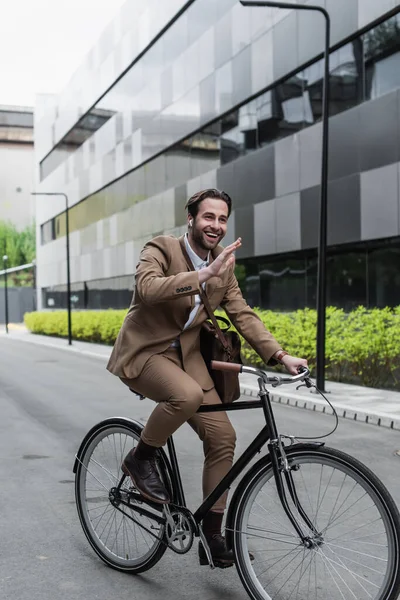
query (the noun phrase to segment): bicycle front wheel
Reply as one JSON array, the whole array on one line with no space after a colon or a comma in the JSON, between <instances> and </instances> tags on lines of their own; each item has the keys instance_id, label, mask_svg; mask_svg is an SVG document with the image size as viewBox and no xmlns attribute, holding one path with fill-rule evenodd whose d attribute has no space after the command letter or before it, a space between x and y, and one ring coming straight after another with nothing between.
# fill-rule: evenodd
<instances>
[{"instance_id":1,"label":"bicycle front wheel","mask_svg":"<svg viewBox=\"0 0 400 600\"><path fill-rule=\"evenodd\" d=\"M298 446L286 451L297 496L293 500L287 495L292 511L303 532L312 541L309 548L303 543L283 509L278 495L271 462L259 461L243 481L232 523L233 533L232 538L239 575L250 597L257 600L396 600L400 588L399 555L400 531L399 513L388 491L371 471L352 457L330 448ZM304 511L313 527L307 526L300 514L300 506ZM249 551L255 556L254 562L249 559Z\"/></svg>"},{"instance_id":2,"label":"bicycle front wheel","mask_svg":"<svg viewBox=\"0 0 400 600\"><path fill-rule=\"evenodd\" d=\"M128 451L137 444L140 437L140 428L130 423L123 423L121 418L112 423L108 423L95 430L87 442L81 454L76 472L75 491L78 514L85 534L93 549L104 562L117 570L138 573L148 570L158 562L166 550L164 535L164 526L159 525L156 521L125 505L112 503L110 495L122 478L121 464ZM124 498L130 498L129 503L139 509L143 502L136 499L139 494L129 494L134 491L130 478L126 478L121 487L121 493ZM160 476L171 493L168 477L161 464L159 464Z\"/></svg>"}]
</instances>

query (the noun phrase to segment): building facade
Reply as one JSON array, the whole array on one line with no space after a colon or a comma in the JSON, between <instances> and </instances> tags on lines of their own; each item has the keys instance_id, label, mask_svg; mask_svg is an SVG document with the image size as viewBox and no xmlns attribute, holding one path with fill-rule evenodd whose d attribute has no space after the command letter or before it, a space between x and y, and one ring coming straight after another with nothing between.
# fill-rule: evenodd
<instances>
[{"instance_id":1,"label":"building facade","mask_svg":"<svg viewBox=\"0 0 400 600\"><path fill-rule=\"evenodd\" d=\"M321 158L324 21L321 14L305 11L242 7L237 0L148 0L128 0L59 97L39 99L35 113L36 192L67 193L69 204L72 297L75 308L127 307L131 299L135 269L141 248L148 239L159 234L179 235L186 230L184 205L189 195L205 187L217 187L231 194L234 205L226 243L241 235L243 242L237 254L237 276L249 304L280 310L291 310L306 306L315 307ZM330 59L330 130L328 224L328 303L348 310L356 306L391 306L400 304L400 0L313 0L330 11L332 26L332 49ZM65 200L61 197L37 197L38 284L40 305L44 308L66 306Z\"/></svg>"},{"instance_id":2,"label":"building facade","mask_svg":"<svg viewBox=\"0 0 400 600\"><path fill-rule=\"evenodd\" d=\"M31 192L33 188L34 180L33 124L33 108L25 107L0 105L0 221L10 221L19 231L33 224L35 219L35 204Z\"/></svg>"}]
</instances>

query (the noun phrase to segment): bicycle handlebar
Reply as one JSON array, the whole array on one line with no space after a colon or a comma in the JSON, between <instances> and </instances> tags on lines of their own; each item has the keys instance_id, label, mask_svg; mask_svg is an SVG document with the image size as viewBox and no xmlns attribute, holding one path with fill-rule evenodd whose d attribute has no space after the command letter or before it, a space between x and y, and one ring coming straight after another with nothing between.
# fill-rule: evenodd
<instances>
[{"instance_id":1,"label":"bicycle handlebar","mask_svg":"<svg viewBox=\"0 0 400 600\"><path fill-rule=\"evenodd\" d=\"M310 373L309 369L305 367L301 367L301 372L297 375L293 376L269 375L264 371L260 369L236 363L232 363L219 361L211 361L211 367L213 370L228 371L251 374L262 378L265 383L270 383L274 388L284 384L290 384L304 381L310 377Z\"/></svg>"}]
</instances>

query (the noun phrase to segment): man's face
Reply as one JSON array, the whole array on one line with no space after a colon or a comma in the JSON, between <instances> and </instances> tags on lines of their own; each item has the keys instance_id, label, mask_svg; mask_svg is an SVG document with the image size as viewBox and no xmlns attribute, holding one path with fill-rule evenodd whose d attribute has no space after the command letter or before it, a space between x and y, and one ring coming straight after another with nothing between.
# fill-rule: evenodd
<instances>
[{"instance_id":1,"label":"man's face","mask_svg":"<svg viewBox=\"0 0 400 600\"><path fill-rule=\"evenodd\" d=\"M189 231L190 240L194 251L196 251L196 245L198 250L205 252L212 250L219 244L226 234L227 230L228 216L228 206L223 200L210 198L207 198L200 202L197 216L193 220L193 224ZM188 220L192 219L189 215Z\"/></svg>"}]
</instances>

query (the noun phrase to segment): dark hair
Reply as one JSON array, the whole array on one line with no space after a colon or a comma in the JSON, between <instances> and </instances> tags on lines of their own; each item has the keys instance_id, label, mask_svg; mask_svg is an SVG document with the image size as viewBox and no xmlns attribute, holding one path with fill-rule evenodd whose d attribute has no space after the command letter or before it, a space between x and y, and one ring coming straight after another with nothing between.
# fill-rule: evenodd
<instances>
[{"instance_id":1,"label":"dark hair","mask_svg":"<svg viewBox=\"0 0 400 600\"><path fill-rule=\"evenodd\" d=\"M228 218L231 213L232 203L231 199L229 195L223 191L218 190L214 188L210 188L198 192L191 196L184 207L187 208L189 214L194 218L197 216L199 208L200 203L207 198L224 200L228 207Z\"/></svg>"}]
</instances>

